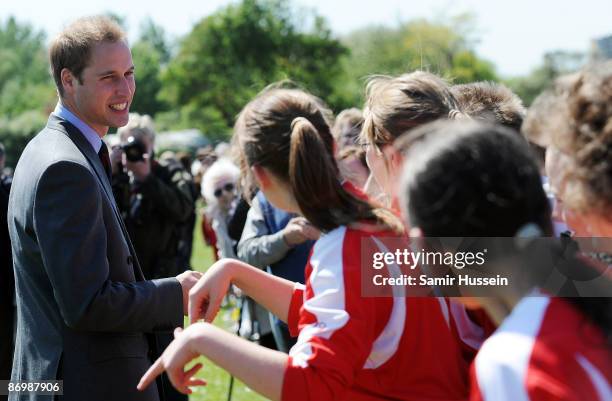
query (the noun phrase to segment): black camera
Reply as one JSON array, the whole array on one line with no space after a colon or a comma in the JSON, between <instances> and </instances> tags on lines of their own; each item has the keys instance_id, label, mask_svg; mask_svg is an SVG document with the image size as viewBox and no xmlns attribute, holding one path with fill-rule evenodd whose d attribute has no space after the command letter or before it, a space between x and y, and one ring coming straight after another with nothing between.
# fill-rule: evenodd
<instances>
[{"instance_id":1,"label":"black camera","mask_svg":"<svg viewBox=\"0 0 612 401\"><path fill-rule=\"evenodd\" d=\"M147 151L145 144L134 136L130 136L127 140L126 143L121 145L121 148L124 152L128 161L132 162L145 161L143 156Z\"/></svg>"}]
</instances>

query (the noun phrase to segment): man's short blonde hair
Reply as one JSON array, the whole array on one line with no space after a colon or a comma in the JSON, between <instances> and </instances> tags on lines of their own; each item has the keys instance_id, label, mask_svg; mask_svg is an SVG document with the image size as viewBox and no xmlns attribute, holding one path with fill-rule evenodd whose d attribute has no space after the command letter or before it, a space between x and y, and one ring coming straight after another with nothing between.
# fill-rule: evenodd
<instances>
[{"instance_id":1,"label":"man's short blonde hair","mask_svg":"<svg viewBox=\"0 0 612 401\"><path fill-rule=\"evenodd\" d=\"M60 96L63 96L63 88L61 80L61 72L64 68L69 69L82 85L82 72L87 66L90 60L93 47L98 44L104 42L115 43L121 41L127 42L126 35L118 23L109 17L105 16L93 16L81 18L75 21L67 27L52 41L49 52L51 72Z\"/></svg>"}]
</instances>

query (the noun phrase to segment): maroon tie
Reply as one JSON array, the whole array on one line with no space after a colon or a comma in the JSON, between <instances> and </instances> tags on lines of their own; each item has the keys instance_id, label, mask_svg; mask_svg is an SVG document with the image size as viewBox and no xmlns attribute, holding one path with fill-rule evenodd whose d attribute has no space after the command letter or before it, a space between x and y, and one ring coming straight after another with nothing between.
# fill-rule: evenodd
<instances>
[{"instance_id":1,"label":"maroon tie","mask_svg":"<svg viewBox=\"0 0 612 401\"><path fill-rule=\"evenodd\" d=\"M111 179L112 172L109 154L107 147L103 142L102 145L98 153L98 155L107 175L107 176L110 182Z\"/></svg>"}]
</instances>

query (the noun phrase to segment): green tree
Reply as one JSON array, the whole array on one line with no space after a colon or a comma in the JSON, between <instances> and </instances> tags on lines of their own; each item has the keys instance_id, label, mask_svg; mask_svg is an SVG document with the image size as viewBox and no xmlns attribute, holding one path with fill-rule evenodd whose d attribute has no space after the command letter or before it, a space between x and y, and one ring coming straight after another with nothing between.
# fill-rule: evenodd
<instances>
[{"instance_id":1,"label":"green tree","mask_svg":"<svg viewBox=\"0 0 612 401\"><path fill-rule=\"evenodd\" d=\"M451 67L448 74L454 83L466 83L478 81L494 81L498 79L493 64L485 60L480 59L473 51L467 50L457 52L453 55Z\"/></svg>"},{"instance_id":2,"label":"green tree","mask_svg":"<svg viewBox=\"0 0 612 401\"><path fill-rule=\"evenodd\" d=\"M356 104L360 104L362 100L364 79L371 74L384 74L397 75L418 69L430 71L441 75L455 83L460 83L483 80L496 80L497 78L493 64L478 57L474 50L476 41L473 31L475 24L473 17L467 13L442 21L429 21L422 18L405 22L394 28L374 26L358 29L345 37L344 42L350 50L350 56L344 61L348 83L346 87L347 96Z\"/></svg>"},{"instance_id":3,"label":"green tree","mask_svg":"<svg viewBox=\"0 0 612 401\"><path fill-rule=\"evenodd\" d=\"M540 93L552 85L553 81L558 77L576 71L583 66L586 61L586 54L581 52L573 52L558 50L545 54L541 65L532 70L528 75L520 77L510 78L506 80L506 84L522 99L526 106L529 106Z\"/></svg>"},{"instance_id":4,"label":"green tree","mask_svg":"<svg viewBox=\"0 0 612 401\"><path fill-rule=\"evenodd\" d=\"M165 65L170 61L171 55L171 46L164 30L160 25L155 24L153 20L148 16L140 25L140 41L146 42L152 45L155 50L159 55L161 64Z\"/></svg>"},{"instance_id":5,"label":"green tree","mask_svg":"<svg viewBox=\"0 0 612 401\"><path fill-rule=\"evenodd\" d=\"M163 62L163 55L157 50L153 44L145 40L141 40L132 45L132 52L135 69L136 85L136 91L130 109L135 112L154 116L159 112L164 110L168 107L165 102L159 98L159 93L162 87L161 78L161 72L164 67Z\"/></svg>"},{"instance_id":6,"label":"green tree","mask_svg":"<svg viewBox=\"0 0 612 401\"><path fill-rule=\"evenodd\" d=\"M28 142L45 126L48 115L38 110L31 110L12 118L4 117L0 116L0 140L4 145L6 149L6 166L15 167L19 157Z\"/></svg>"},{"instance_id":7,"label":"green tree","mask_svg":"<svg viewBox=\"0 0 612 401\"><path fill-rule=\"evenodd\" d=\"M163 85L162 94L165 100L184 109L171 114L190 119L193 126L214 137L222 136L228 132L241 108L257 93L269 83L283 79L291 79L297 81L314 93L328 100L335 91L334 81L341 71L340 57L347 52L345 47L335 39L323 19L311 13L298 13L286 2L279 0L245 0L224 8L200 21L180 44L177 55L169 64L162 80ZM217 131L220 127L224 127L222 132Z\"/></svg>"},{"instance_id":8,"label":"green tree","mask_svg":"<svg viewBox=\"0 0 612 401\"><path fill-rule=\"evenodd\" d=\"M44 33L34 30L30 25L18 23L15 18L9 17L4 23L0 23L0 116L12 117L31 109L46 110L53 106L56 100L54 85L50 76L44 41L45 37Z\"/></svg>"},{"instance_id":9,"label":"green tree","mask_svg":"<svg viewBox=\"0 0 612 401\"><path fill-rule=\"evenodd\" d=\"M42 32L34 30L31 26L19 23L15 18L10 17L5 21L0 23L0 141L5 145L7 153L7 165L14 166L25 145L45 124L47 115L53 108L57 100L55 87L49 73L45 45L45 36Z\"/></svg>"}]
</instances>

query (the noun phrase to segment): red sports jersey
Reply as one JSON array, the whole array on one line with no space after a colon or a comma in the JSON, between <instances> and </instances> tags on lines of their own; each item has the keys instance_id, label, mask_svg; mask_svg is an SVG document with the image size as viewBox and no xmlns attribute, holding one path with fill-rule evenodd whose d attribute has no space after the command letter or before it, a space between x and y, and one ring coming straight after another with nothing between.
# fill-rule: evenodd
<instances>
[{"instance_id":1,"label":"red sports jersey","mask_svg":"<svg viewBox=\"0 0 612 401\"><path fill-rule=\"evenodd\" d=\"M367 401L378 400L464 400L468 397L468 363L462 355L463 347L457 339L459 336L478 349L481 340L468 333L472 323L463 308L442 298L378 297L361 297L361 238L392 236L389 232L370 232L344 227L340 227L324 235L315 243L306 270L306 287L296 285L290 307L288 323L293 336L299 334L297 344L291 349L283 384L282 400L304 400Z\"/></svg>"},{"instance_id":2,"label":"red sports jersey","mask_svg":"<svg viewBox=\"0 0 612 401\"><path fill-rule=\"evenodd\" d=\"M612 401L612 355L600 330L584 318L581 313L565 300L539 296L523 298L500 327L483 345L474 362L471 373L471 401Z\"/></svg>"}]
</instances>

